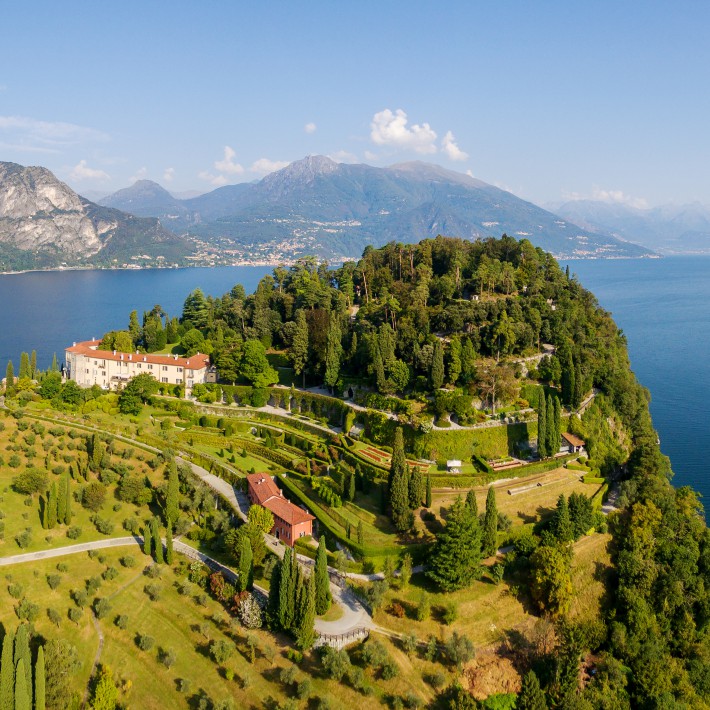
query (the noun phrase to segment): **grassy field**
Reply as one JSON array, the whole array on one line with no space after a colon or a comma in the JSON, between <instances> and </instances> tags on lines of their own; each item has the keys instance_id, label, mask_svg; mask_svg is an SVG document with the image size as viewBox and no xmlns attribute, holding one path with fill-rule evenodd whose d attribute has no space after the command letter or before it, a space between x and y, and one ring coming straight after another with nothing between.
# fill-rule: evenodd
<instances>
[{"instance_id":1,"label":"grassy field","mask_svg":"<svg viewBox=\"0 0 710 710\"><path fill-rule=\"evenodd\" d=\"M609 584L609 576L613 573L613 569L609 549L609 545L612 539L610 534L595 534L580 539L575 545L575 553L572 565L573 585L575 594L570 613L571 617L577 619L588 619L599 618L606 605L605 592L605 584Z\"/></svg>"},{"instance_id":2,"label":"grassy field","mask_svg":"<svg viewBox=\"0 0 710 710\"><path fill-rule=\"evenodd\" d=\"M13 490L13 478L30 465L49 472L49 484L58 484L64 471L87 460L84 443L87 433L70 427L39 424L28 419L18 423L13 417L5 416L0 421L2 428L0 432L0 509L3 515L4 537L0 542L0 557L104 538L90 518L95 514L83 507L74 497L87 482L82 479L70 480L72 520L71 527L80 527L81 533L77 538L69 539L66 534L68 526L58 525L52 530L42 529L39 495L28 497ZM156 457L144 451L114 440L110 448L110 466L123 467L132 474L149 479L152 485L158 485L165 479L163 466L152 467L148 464ZM97 515L113 524L113 536L125 534L123 523L127 518L135 517L141 520L150 516L149 508L119 501L116 497L116 483L106 485L106 498ZM28 528L31 532L30 543L21 549L15 538ZM92 473L89 480L96 480Z\"/></svg>"},{"instance_id":3,"label":"grassy field","mask_svg":"<svg viewBox=\"0 0 710 710\"><path fill-rule=\"evenodd\" d=\"M545 518L552 514L560 494L567 496L574 492L582 493L590 498L600 489L598 485L587 484L580 482L580 473L560 468L552 471L525 478L520 478L505 482L497 482L494 486L496 493L496 502L498 510L511 518L513 525L521 525ZM466 492L450 492L434 492L432 510L440 515L441 508L448 508L458 496L465 497ZM488 487L481 486L474 488L479 511L485 510ZM508 490L515 494L509 495ZM543 484L537 487L537 483Z\"/></svg>"}]
</instances>

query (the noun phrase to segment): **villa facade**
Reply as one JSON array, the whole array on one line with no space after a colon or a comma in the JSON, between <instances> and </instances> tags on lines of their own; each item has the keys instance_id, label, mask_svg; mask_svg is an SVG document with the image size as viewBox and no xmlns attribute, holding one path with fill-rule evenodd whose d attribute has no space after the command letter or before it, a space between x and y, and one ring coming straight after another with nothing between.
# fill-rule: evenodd
<instances>
[{"instance_id":1,"label":"villa facade","mask_svg":"<svg viewBox=\"0 0 710 710\"><path fill-rule=\"evenodd\" d=\"M312 535L312 524L315 517L303 509L287 500L270 475L262 473L254 473L247 476L249 502L253 504L262 506L271 511L274 517L274 525L270 533L292 548L297 539L305 536Z\"/></svg>"},{"instance_id":2,"label":"villa facade","mask_svg":"<svg viewBox=\"0 0 710 710\"><path fill-rule=\"evenodd\" d=\"M161 383L175 385L184 385L188 395L194 385L209 381L211 371L209 357L199 353L188 358L171 355L162 355L99 350L100 340L92 340L75 343L65 350L65 377L73 380L81 387L87 388L95 385L108 390L114 390L124 385L134 376L145 373L149 374Z\"/></svg>"}]
</instances>

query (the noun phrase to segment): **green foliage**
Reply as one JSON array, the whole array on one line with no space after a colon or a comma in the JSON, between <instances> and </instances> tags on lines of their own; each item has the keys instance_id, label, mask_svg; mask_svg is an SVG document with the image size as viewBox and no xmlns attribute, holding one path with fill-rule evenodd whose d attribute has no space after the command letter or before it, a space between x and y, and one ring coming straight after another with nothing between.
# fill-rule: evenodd
<instances>
[{"instance_id":1,"label":"green foliage","mask_svg":"<svg viewBox=\"0 0 710 710\"><path fill-rule=\"evenodd\" d=\"M482 553L484 557L489 557L495 554L497 550L498 513L497 509L495 491L494 487L490 486L488 489L482 535Z\"/></svg>"},{"instance_id":2,"label":"green foliage","mask_svg":"<svg viewBox=\"0 0 710 710\"><path fill-rule=\"evenodd\" d=\"M317 552L314 570L315 584L315 610L316 614L321 615L325 614L331 606L332 598L330 588L330 581L327 566L327 553L324 539L321 539Z\"/></svg>"}]
</instances>

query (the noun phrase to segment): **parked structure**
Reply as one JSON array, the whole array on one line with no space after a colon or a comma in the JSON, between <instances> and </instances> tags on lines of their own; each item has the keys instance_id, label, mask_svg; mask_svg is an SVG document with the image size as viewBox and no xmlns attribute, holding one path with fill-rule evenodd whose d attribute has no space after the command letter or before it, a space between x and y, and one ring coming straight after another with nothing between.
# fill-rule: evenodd
<instances>
[{"instance_id":1,"label":"parked structure","mask_svg":"<svg viewBox=\"0 0 710 710\"><path fill-rule=\"evenodd\" d=\"M585 450L585 442L578 437L568 432L563 432L561 435L562 442L561 443L561 451L565 451L571 453L583 453Z\"/></svg>"},{"instance_id":2,"label":"parked structure","mask_svg":"<svg viewBox=\"0 0 710 710\"><path fill-rule=\"evenodd\" d=\"M288 545L293 547L297 539L312 534L312 523L315 517L303 509L293 504L285 498L270 475L262 473L255 473L247 475L248 489L248 497L251 503L260 505L271 511L275 521L271 533Z\"/></svg>"},{"instance_id":3,"label":"parked structure","mask_svg":"<svg viewBox=\"0 0 710 710\"><path fill-rule=\"evenodd\" d=\"M65 374L67 379L74 380L79 386L88 388L97 385L103 389L116 390L133 377L143 373L151 374L158 382L174 385L184 385L186 394L189 394L194 384L207 382L210 368L209 356L199 353L188 358L171 355L161 355L98 350L100 340L77 342L65 350L66 367Z\"/></svg>"}]
</instances>

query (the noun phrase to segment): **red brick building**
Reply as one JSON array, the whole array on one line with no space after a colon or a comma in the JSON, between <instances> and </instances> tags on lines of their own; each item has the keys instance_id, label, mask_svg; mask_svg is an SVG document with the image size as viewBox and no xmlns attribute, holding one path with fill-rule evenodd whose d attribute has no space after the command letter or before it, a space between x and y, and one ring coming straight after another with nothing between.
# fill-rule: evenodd
<instances>
[{"instance_id":1,"label":"red brick building","mask_svg":"<svg viewBox=\"0 0 710 710\"><path fill-rule=\"evenodd\" d=\"M248 497L251 503L260 505L272 512L275 521L271 533L286 544L293 547L297 539L312 534L312 523L315 517L303 509L293 504L285 498L270 475L262 473L255 473L247 475L248 489Z\"/></svg>"}]
</instances>

